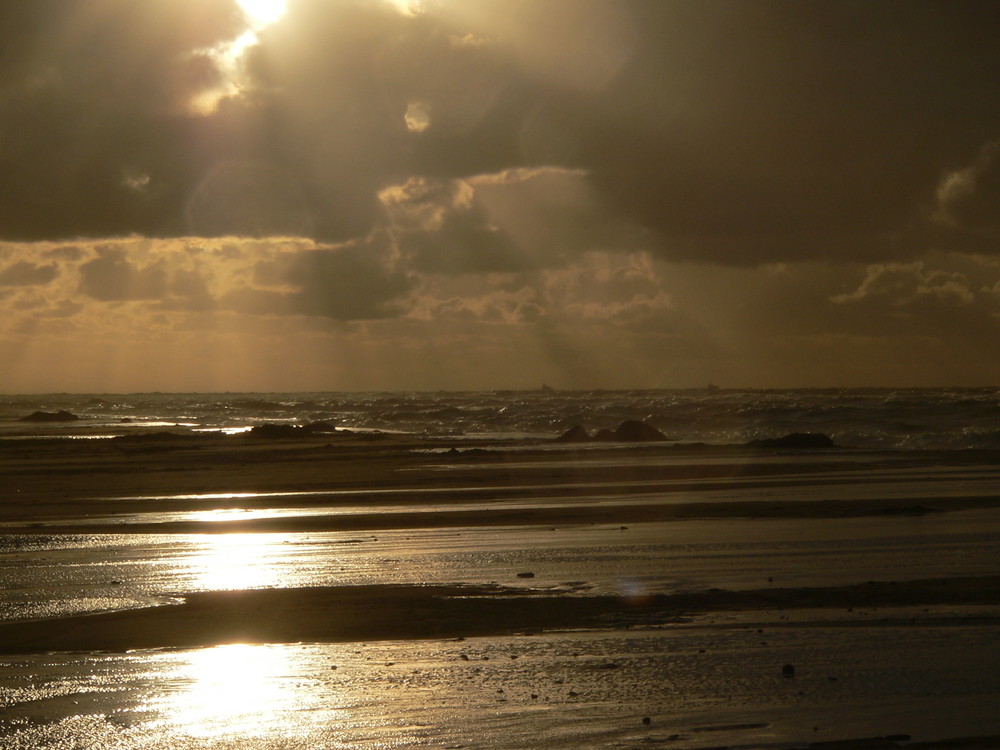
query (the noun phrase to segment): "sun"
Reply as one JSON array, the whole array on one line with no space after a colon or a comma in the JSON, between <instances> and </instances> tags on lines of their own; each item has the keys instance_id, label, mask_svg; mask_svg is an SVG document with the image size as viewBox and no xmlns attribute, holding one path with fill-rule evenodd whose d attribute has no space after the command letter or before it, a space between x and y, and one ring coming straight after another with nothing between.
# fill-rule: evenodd
<instances>
[{"instance_id":1,"label":"sun","mask_svg":"<svg viewBox=\"0 0 1000 750\"><path fill-rule=\"evenodd\" d=\"M259 29L271 24L281 18L286 13L286 0L237 0L240 6L255 29Z\"/></svg>"}]
</instances>

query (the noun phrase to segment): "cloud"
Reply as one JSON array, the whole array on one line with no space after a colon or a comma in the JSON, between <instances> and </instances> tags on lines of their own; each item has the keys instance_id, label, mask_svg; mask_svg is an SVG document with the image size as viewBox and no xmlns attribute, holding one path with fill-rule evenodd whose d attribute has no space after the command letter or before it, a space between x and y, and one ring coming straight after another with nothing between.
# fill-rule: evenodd
<instances>
[{"instance_id":1,"label":"cloud","mask_svg":"<svg viewBox=\"0 0 1000 750\"><path fill-rule=\"evenodd\" d=\"M532 387L543 381L567 387L623 387L722 384L792 385L887 382L969 382L996 370L987 360L1000 312L1000 261L982 256L938 254L913 263L852 264L792 263L745 267L667 261L650 251L590 251L558 265L507 272L455 274L417 271L386 232L365 240L329 246L302 239L251 240L243 238L149 240L144 238L64 245L13 242L2 247L4 268L54 265L58 273L49 283L0 287L0 366L9 388L134 388L455 387ZM302 367L284 375L273 361L279 351ZM59 363L69 356L80 366L58 378ZM881 370L864 358L880 357Z\"/></svg>"},{"instance_id":2,"label":"cloud","mask_svg":"<svg viewBox=\"0 0 1000 750\"><path fill-rule=\"evenodd\" d=\"M387 187L378 194L394 238L400 250L416 270L428 273L445 273L454 274L523 271L530 265L524 253L519 252L508 234L491 222L477 201L474 187L467 180L434 181L412 176L404 184Z\"/></svg>"},{"instance_id":3,"label":"cloud","mask_svg":"<svg viewBox=\"0 0 1000 750\"><path fill-rule=\"evenodd\" d=\"M732 265L804 260L902 262L935 248L997 253L994 147L988 145L970 167L955 169L971 150L994 140L998 106L989 75L1000 54L988 33L999 11L988 3L890 3L686 2L503 2L442 0L409 14L388 2L297 0L278 21L252 32L234 0L82 0L76 3L16 1L0 9L4 62L0 80L0 238L27 240L123 237L300 236L328 246L359 240L400 218L386 219L385 191L411 180L450 191L463 182L474 190L472 204L449 203L445 194L409 200L445 209L438 226L394 227L417 267L428 272L485 273L565 264L589 249L608 249L625 226L643 235L643 247L665 258ZM193 106L209 95L212 107Z\"/></svg>"},{"instance_id":4,"label":"cloud","mask_svg":"<svg viewBox=\"0 0 1000 750\"><path fill-rule=\"evenodd\" d=\"M473 282L449 276L425 276L420 287L415 290L407 317L424 321L461 320L513 325L600 326L616 327L629 332L657 329L664 331L675 326L676 312L672 295L668 292L651 256L647 253L626 254L599 252L589 252L572 263L561 267L482 277Z\"/></svg>"},{"instance_id":5,"label":"cloud","mask_svg":"<svg viewBox=\"0 0 1000 750\"><path fill-rule=\"evenodd\" d=\"M293 316L321 321L359 321L401 316L409 309L407 301L416 281L399 261L394 245L381 233L362 241L328 246L305 240L259 241L236 238L156 240L140 238L89 244L43 247L31 243L6 245L4 252L9 261L0 270L0 283L9 320L27 316L69 318L78 313L81 319L99 315L106 326L112 318L140 329L156 321L156 326L175 330L191 323L190 315L211 316L219 323L232 314L248 316ZM42 256L50 260L43 266L29 259Z\"/></svg>"},{"instance_id":6,"label":"cloud","mask_svg":"<svg viewBox=\"0 0 1000 750\"><path fill-rule=\"evenodd\" d=\"M641 231L603 210L584 171L550 167L481 174L449 181L433 181L413 176L404 184L384 188L379 197L402 253L422 272L459 274L525 271L567 265L591 250L633 251L645 243Z\"/></svg>"},{"instance_id":7,"label":"cloud","mask_svg":"<svg viewBox=\"0 0 1000 750\"><path fill-rule=\"evenodd\" d=\"M931 219L937 224L936 241L965 251L995 254L1000 250L1000 169L997 164L1000 153L1000 139L993 139L983 145L973 161L964 167L946 172L941 178L935 192L935 205Z\"/></svg>"},{"instance_id":8,"label":"cloud","mask_svg":"<svg viewBox=\"0 0 1000 750\"><path fill-rule=\"evenodd\" d=\"M590 253L579 262L564 269L550 270L543 273L542 282L546 307L550 314L567 321L600 321L619 324L629 328L643 328L653 325L670 325L675 309L674 297L664 288L664 282L647 252L627 255L610 255L603 253Z\"/></svg>"},{"instance_id":9,"label":"cloud","mask_svg":"<svg viewBox=\"0 0 1000 750\"><path fill-rule=\"evenodd\" d=\"M524 325L536 322L545 312L539 303L537 290L526 286L516 290L497 289L480 295L439 299L429 296L423 296L410 312L410 318L426 321L443 321L454 320L490 324Z\"/></svg>"},{"instance_id":10,"label":"cloud","mask_svg":"<svg viewBox=\"0 0 1000 750\"><path fill-rule=\"evenodd\" d=\"M80 266L80 291L96 300L107 301L157 299L164 297L167 290L167 272L161 263L140 267L128 261L124 250L119 248L103 248L98 250L98 257Z\"/></svg>"},{"instance_id":11,"label":"cloud","mask_svg":"<svg viewBox=\"0 0 1000 750\"><path fill-rule=\"evenodd\" d=\"M313 221L303 194L293 176L280 168L262 162L228 161L215 164L198 184L185 207L185 222L192 235L209 237L243 235L256 237L277 236L311 236Z\"/></svg>"},{"instance_id":12,"label":"cloud","mask_svg":"<svg viewBox=\"0 0 1000 750\"><path fill-rule=\"evenodd\" d=\"M58 270L55 264L38 265L34 263L21 260L0 269L0 286L29 286L46 284L54 280L58 275Z\"/></svg>"},{"instance_id":13,"label":"cloud","mask_svg":"<svg viewBox=\"0 0 1000 750\"><path fill-rule=\"evenodd\" d=\"M382 318L398 315L398 303L414 285L411 279L393 260L391 247L379 235L365 241L334 247L323 247L285 252L255 264L252 283L229 292L221 301L224 307L246 313L280 315L299 315L345 321Z\"/></svg>"},{"instance_id":14,"label":"cloud","mask_svg":"<svg viewBox=\"0 0 1000 750\"><path fill-rule=\"evenodd\" d=\"M288 342L279 349L309 361L314 385L335 372L356 386L383 363L421 371L421 384L458 381L421 360L432 349L448 364L470 351L462 377L511 370L519 358L534 364L529 382L577 367L576 383L615 377L615 367L632 357L645 384L664 384L665 372L696 386L726 371L763 384L770 369L829 379L838 368L860 382L874 371L846 360L885 348L917 364L929 346L962 348L983 370L1000 311L1000 175L997 133L998 5L975 0L866 2L573 0L440 0L408 6L397 0L294 0L274 23L251 25L234 0L13 0L0 4L0 223L0 360L53 370L47 351L86 335L122 358L150 354L151 338L210 357ZM335 363L339 345L358 357L357 373ZM23 359L21 351L31 332L38 360Z\"/></svg>"},{"instance_id":15,"label":"cloud","mask_svg":"<svg viewBox=\"0 0 1000 750\"><path fill-rule=\"evenodd\" d=\"M876 299L881 300L893 307L902 308L920 300L931 299L941 303L964 305L973 302L975 295L970 287L968 279L961 273L938 270L926 270L922 261L907 264L876 264L868 267L865 278L853 292L833 296L830 300L841 305Z\"/></svg>"}]
</instances>

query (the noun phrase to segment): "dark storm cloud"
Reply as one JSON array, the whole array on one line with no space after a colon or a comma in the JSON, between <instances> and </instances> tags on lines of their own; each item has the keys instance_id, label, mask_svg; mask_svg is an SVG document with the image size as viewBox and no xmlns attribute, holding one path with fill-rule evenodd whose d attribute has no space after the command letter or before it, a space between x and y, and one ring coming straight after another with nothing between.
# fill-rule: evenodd
<instances>
[{"instance_id":1,"label":"dark storm cloud","mask_svg":"<svg viewBox=\"0 0 1000 750\"><path fill-rule=\"evenodd\" d=\"M529 204L453 210L435 225L401 230L399 239L418 270L465 273L539 266L524 244L534 242L550 250L542 265L590 250L580 227L646 227L660 257L745 265L778 260L905 260L933 247L999 253L997 163L990 151L1000 120L1000 47L994 40L1000 7L980 0L842 0L665 0L661 2L443 1L410 18L386 2L290 0L286 17L259 32L259 44L227 64L224 46L245 30L234 0L9 0L0 7L0 239L48 239L80 236L303 235L329 244L366 236L386 220L379 192L413 178L446 182L537 168L575 170L595 189L585 211L544 212ZM307 295L285 301L308 308ZM533 224L517 238L509 229Z\"/></svg>"},{"instance_id":2,"label":"dark storm cloud","mask_svg":"<svg viewBox=\"0 0 1000 750\"><path fill-rule=\"evenodd\" d=\"M187 98L202 85L192 71L191 52L231 37L239 27L240 14L231 0L151 0L137 3L126 0L80 0L71 3L45 0L10 0L0 6L1 50L4 57L0 82L0 235L8 238L38 239L85 235L98 236L179 229L178 210L192 172L197 173L200 165L190 163L191 142L180 114ZM135 190L149 175L156 175L148 190Z\"/></svg>"},{"instance_id":3,"label":"dark storm cloud","mask_svg":"<svg viewBox=\"0 0 1000 750\"><path fill-rule=\"evenodd\" d=\"M600 103L602 123L589 132L587 149L596 181L621 209L659 231L667 253L699 260L751 263L769 259L889 257L917 250L937 180L946 167L968 160L995 131L1000 105L991 91L1000 58L989 28L995 28L998 10L995 4L930 2L806 2L649 3L636 10L648 17L639 27L658 29L663 35L660 45L644 45L640 58Z\"/></svg>"}]
</instances>

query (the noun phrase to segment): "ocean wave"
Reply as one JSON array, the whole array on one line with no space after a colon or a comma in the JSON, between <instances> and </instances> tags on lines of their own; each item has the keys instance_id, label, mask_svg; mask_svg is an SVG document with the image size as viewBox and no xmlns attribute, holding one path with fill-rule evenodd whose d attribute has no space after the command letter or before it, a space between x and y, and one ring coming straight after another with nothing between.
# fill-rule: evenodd
<instances>
[{"instance_id":1,"label":"ocean wave","mask_svg":"<svg viewBox=\"0 0 1000 750\"><path fill-rule=\"evenodd\" d=\"M0 397L0 434L7 436L48 434L78 436L104 432L126 434L152 427L247 428L266 422L300 425L323 420L341 428L400 431L424 435L476 435L553 437L578 424L592 432L631 420L647 422L675 441L717 444L739 444L796 432L824 433L844 447L885 450L1000 449L1000 389L941 389L675 390L631 391L528 391L368 393L120 394L55 394ZM69 412L81 418L71 423L33 425L19 420L33 412Z\"/></svg>"}]
</instances>

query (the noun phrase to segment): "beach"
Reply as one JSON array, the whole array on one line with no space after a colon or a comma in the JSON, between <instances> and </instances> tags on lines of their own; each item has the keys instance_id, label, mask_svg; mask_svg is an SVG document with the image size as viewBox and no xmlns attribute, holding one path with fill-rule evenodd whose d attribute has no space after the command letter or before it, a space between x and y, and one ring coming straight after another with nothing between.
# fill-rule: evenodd
<instances>
[{"instance_id":1,"label":"beach","mask_svg":"<svg viewBox=\"0 0 1000 750\"><path fill-rule=\"evenodd\" d=\"M513 0L0 0L0 750L1000 750L1000 45L1000 3L983 0Z\"/></svg>"},{"instance_id":2,"label":"beach","mask_svg":"<svg viewBox=\"0 0 1000 750\"><path fill-rule=\"evenodd\" d=\"M990 451L784 450L674 443L564 445L548 440L477 440L348 431L287 438L149 430L102 440L37 439L0 442L0 570L5 590L0 628L0 732L9 747L205 748L366 747L786 748L795 747L1000 747L1000 618L1000 454Z\"/></svg>"}]
</instances>

